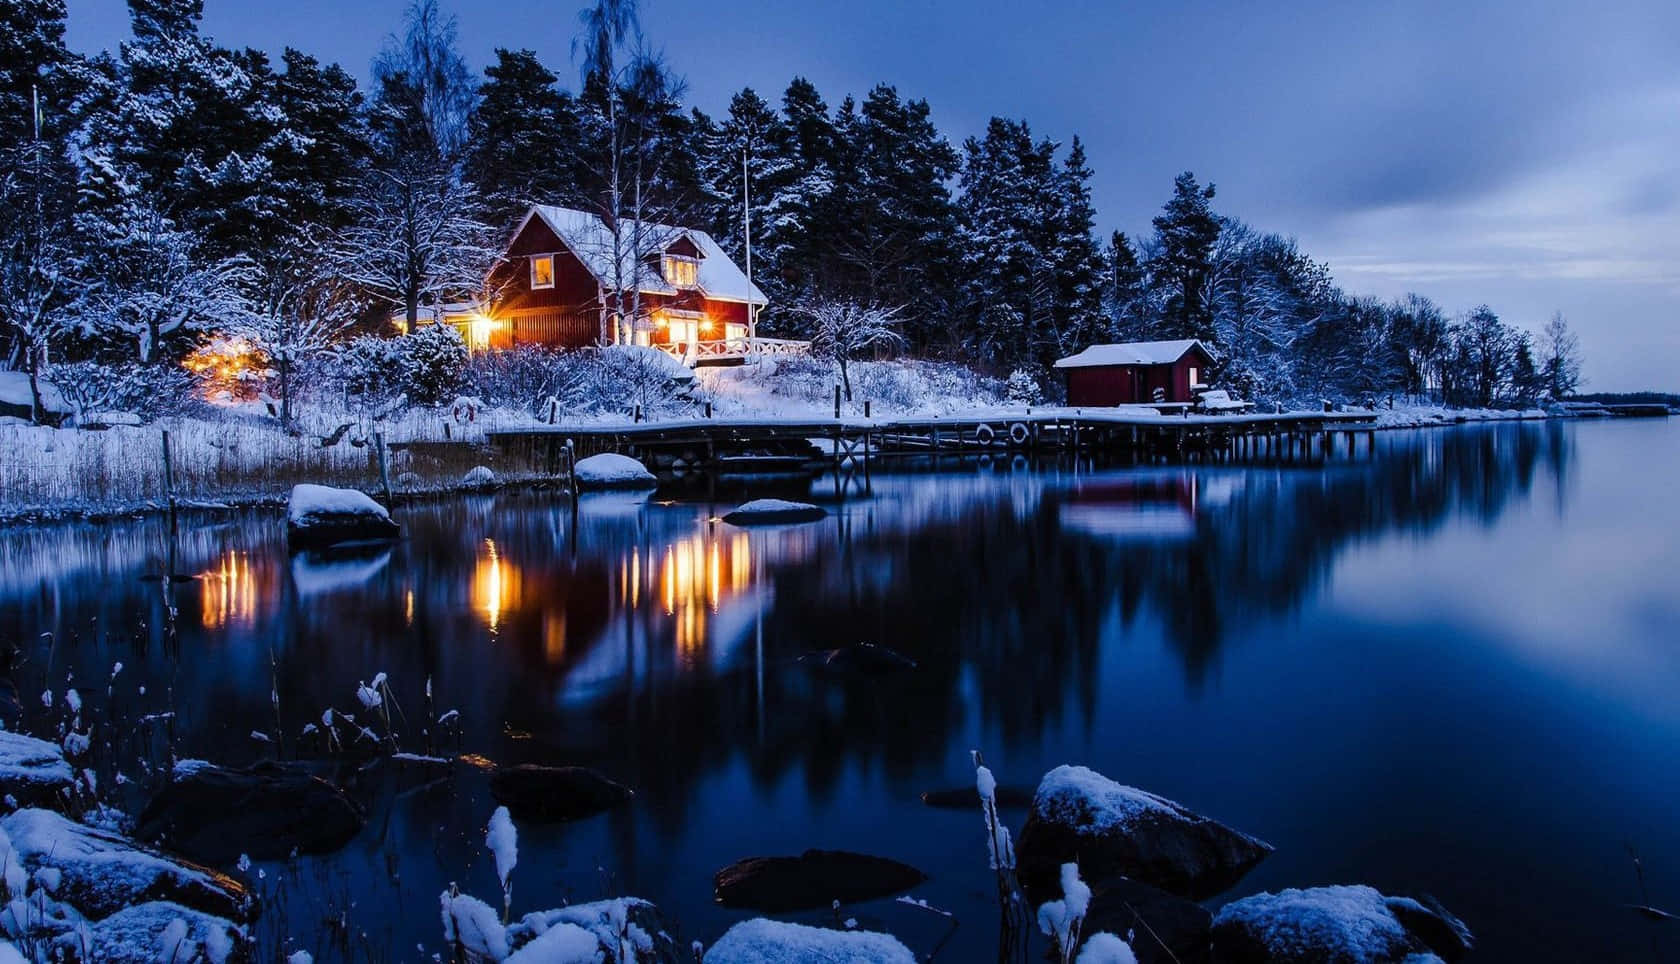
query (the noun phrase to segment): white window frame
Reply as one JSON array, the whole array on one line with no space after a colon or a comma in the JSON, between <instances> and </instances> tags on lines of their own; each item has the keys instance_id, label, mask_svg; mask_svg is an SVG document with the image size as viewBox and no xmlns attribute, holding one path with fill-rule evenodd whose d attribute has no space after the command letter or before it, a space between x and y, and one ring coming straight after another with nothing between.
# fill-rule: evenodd
<instances>
[{"instance_id":1,"label":"white window frame","mask_svg":"<svg viewBox=\"0 0 1680 964\"><path fill-rule=\"evenodd\" d=\"M668 284L680 289L697 289L699 285L699 259L689 256L666 253L662 255L661 268ZM693 266L693 282L680 283L673 279L673 272L669 266L675 262Z\"/></svg>"},{"instance_id":2,"label":"white window frame","mask_svg":"<svg viewBox=\"0 0 1680 964\"><path fill-rule=\"evenodd\" d=\"M546 290L554 288L557 280L555 258L553 253L531 255L530 260L530 290ZM538 283L537 278L537 265L539 261L547 258L549 265L549 279L547 283Z\"/></svg>"}]
</instances>

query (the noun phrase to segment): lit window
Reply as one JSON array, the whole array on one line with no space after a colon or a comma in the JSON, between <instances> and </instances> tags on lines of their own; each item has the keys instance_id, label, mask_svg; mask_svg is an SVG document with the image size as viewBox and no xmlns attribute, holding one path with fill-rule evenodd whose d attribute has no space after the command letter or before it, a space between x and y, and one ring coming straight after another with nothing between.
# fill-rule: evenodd
<instances>
[{"instance_id":1,"label":"lit window","mask_svg":"<svg viewBox=\"0 0 1680 964\"><path fill-rule=\"evenodd\" d=\"M532 290L553 288L555 284L553 255L539 255L531 258L531 286Z\"/></svg>"},{"instance_id":2,"label":"lit window","mask_svg":"<svg viewBox=\"0 0 1680 964\"><path fill-rule=\"evenodd\" d=\"M664 273L668 282L677 288L689 288L696 287L698 282L698 263L694 259L667 255L664 259Z\"/></svg>"},{"instance_id":3,"label":"lit window","mask_svg":"<svg viewBox=\"0 0 1680 964\"><path fill-rule=\"evenodd\" d=\"M1194 367L1189 367L1188 372L1189 384L1194 386L1199 384L1198 378L1199 372L1198 368Z\"/></svg>"}]
</instances>

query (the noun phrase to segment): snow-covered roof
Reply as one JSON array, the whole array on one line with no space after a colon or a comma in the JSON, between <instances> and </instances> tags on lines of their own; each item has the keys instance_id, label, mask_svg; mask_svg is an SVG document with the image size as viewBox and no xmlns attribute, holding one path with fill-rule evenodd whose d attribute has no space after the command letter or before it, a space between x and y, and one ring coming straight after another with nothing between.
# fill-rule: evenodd
<instances>
[{"instance_id":1,"label":"snow-covered roof","mask_svg":"<svg viewBox=\"0 0 1680 964\"><path fill-rule=\"evenodd\" d=\"M1207 348L1195 339L1137 342L1093 345L1078 353L1055 362L1055 368L1071 368L1105 366L1171 364L1178 361L1193 347L1201 347L1205 353Z\"/></svg>"},{"instance_id":2,"label":"snow-covered roof","mask_svg":"<svg viewBox=\"0 0 1680 964\"><path fill-rule=\"evenodd\" d=\"M687 238L699 249L698 288L709 299L765 305L768 300L707 232L696 229L645 222L637 229L634 222L624 222L621 270L614 271L614 235L600 216L592 213L548 205L534 206L521 226L521 232L532 217L539 217L558 236L600 283L610 286L620 280L635 279L642 294L676 295L678 291L656 270L636 269L646 255L664 250L681 238ZM639 242L640 252L633 252L628 248L632 239Z\"/></svg>"}]
</instances>

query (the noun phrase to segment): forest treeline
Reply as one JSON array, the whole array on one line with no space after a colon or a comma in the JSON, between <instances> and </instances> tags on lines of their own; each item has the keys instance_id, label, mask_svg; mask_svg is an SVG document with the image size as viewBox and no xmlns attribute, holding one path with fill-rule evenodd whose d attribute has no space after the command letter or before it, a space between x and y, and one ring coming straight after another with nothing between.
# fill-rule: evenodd
<instances>
[{"instance_id":1,"label":"forest treeline","mask_svg":"<svg viewBox=\"0 0 1680 964\"><path fill-rule=\"evenodd\" d=\"M64 0L0 0L0 195L10 215L0 226L0 364L34 373L63 364L167 369L210 337L236 335L257 346L283 375L306 367L371 318L421 315L429 305L481 297L487 269L527 204L541 201L593 210L614 223L636 218L706 228L737 259L745 258L743 190L748 189L754 276L772 300L761 330L798 338L810 315L787 309L821 300L892 308L908 353L964 361L999 374L1020 370L1047 383L1050 363L1097 341L1199 337L1215 351L1219 384L1262 401L1411 395L1473 406L1528 404L1572 393L1580 380L1579 346L1561 315L1532 335L1482 306L1456 317L1420 294L1389 302L1350 295L1292 240L1219 213L1215 188L1187 171L1176 178L1145 236L1100 235L1091 194L1092 164L1077 136L1062 144L1017 119L993 118L982 133L955 144L936 127L930 105L884 84L831 103L808 79L796 78L776 97L742 89L717 118L685 103L683 85L649 44L634 0L599 0L581 10L571 64L545 64L531 50L503 49L477 74L458 50L453 19L432 0L419 0L377 54L366 90L349 71L289 48L280 56L220 46L201 32L202 0L128 0L133 35L116 50L85 57L64 47Z\"/></svg>"}]
</instances>

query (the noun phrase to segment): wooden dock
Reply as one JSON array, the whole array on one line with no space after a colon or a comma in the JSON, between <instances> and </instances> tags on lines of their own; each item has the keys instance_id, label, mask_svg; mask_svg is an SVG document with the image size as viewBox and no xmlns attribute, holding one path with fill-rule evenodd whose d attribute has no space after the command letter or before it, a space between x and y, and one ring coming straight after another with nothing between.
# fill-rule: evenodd
<instances>
[{"instance_id":1,"label":"wooden dock","mask_svg":"<svg viewBox=\"0 0 1680 964\"><path fill-rule=\"evenodd\" d=\"M891 458L1071 453L1157 463L1213 462L1226 463L1309 464L1374 452L1375 417L1360 413L1304 413L1177 416L1126 410L1034 409L977 413L954 417L809 419L713 418L594 425L546 426L489 432L488 441L497 452L559 470L570 452L576 459L607 451L637 457L656 472L747 470L755 459L783 467L802 457L813 470L831 466L869 472L872 461Z\"/></svg>"}]
</instances>

